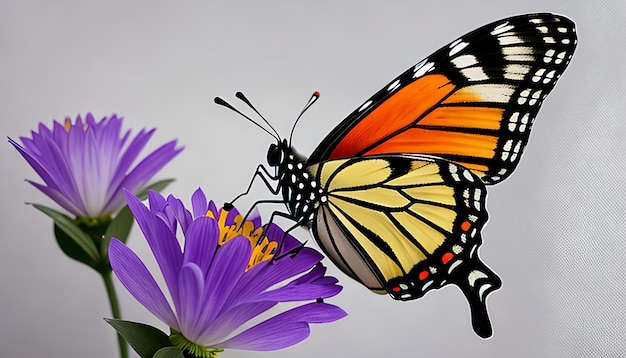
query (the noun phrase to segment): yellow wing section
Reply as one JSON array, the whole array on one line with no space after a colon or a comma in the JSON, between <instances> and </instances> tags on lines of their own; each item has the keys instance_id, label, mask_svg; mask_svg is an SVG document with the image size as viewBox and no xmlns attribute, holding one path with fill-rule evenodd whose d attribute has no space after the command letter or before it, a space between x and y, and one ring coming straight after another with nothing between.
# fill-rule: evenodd
<instances>
[{"instance_id":1,"label":"yellow wing section","mask_svg":"<svg viewBox=\"0 0 626 358\"><path fill-rule=\"evenodd\" d=\"M387 281L407 275L415 266L430 259L434 252L443 247L450 246L460 240L459 229L468 218L470 209L483 207L484 195L472 196L467 193L470 187L483 185L469 170L456 164L433 157L413 155L384 155L327 161L310 167L311 173L317 177L324 192L318 211L311 228L316 239L325 252L342 270L374 291L385 291ZM474 215L474 222L478 216Z\"/></svg>"}]
</instances>

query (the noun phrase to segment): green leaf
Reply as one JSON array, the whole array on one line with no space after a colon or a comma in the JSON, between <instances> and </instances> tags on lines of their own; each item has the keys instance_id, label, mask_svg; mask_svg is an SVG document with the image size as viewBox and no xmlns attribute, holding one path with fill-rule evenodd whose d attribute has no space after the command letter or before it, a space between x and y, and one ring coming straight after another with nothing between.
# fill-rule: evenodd
<instances>
[{"instance_id":1,"label":"green leaf","mask_svg":"<svg viewBox=\"0 0 626 358\"><path fill-rule=\"evenodd\" d=\"M165 180L158 181L149 185L145 187L136 195L139 199L143 200L148 197L147 196L148 191L151 190L158 192L160 192L164 189L171 183L176 180L174 179L163 179Z\"/></svg>"},{"instance_id":2,"label":"green leaf","mask_svg":"<svg viewBox=\"0 0 626 358\"><path fill-rule=\"evenodd\" d=\"M112 236L126 244L131 229L134 222L134 217L128 206L126 206L120 210L108 227L104 235L104 240L102 240L100 250L103 257L107 256L108 247ZM151 184L145 187L138 193L137 197L142 200L146 199L149 190L153 190L159 192L166 188L175 179L165 179Z\"/></svg>"},{"instance_id":3,"label":"green leaf","mask_svg":"<svg viewBox=\"0 0 626 358\"><path fill-rule=\"evenodd\" d=\"M91 259L91 258L79 245L56 224L54 224L54 234L57 242L62 251L69 257L80 262L85 264L97 271L99 270L99 266L97 262Z\"/></svg>"},{"instance_id":4,"label":"green leaf","mask_svg":"<svg viewBox=\"0 0 626 358\"><path fill-rule=\"evenodd\" d=\"M93 267L90 263L84 262L87 261L97 263L100 261L100 257L98 249L90 237L82 230L66 215L55 210L39 204L31 204L37 209L51 218L54 222L55 226L58 226L59 230L65 233L67 237L62 237L61 241L57 236L57 241L61 247L61 248L68 256ZM76 254L75 257L68 254L68 251ZM89 259L84 261L76 257L88 258ZM82 250L85 255L79 254L77 252ZM70 240L75 245L67 244ZM67 247L61 246L62 245L67 245Z\"/></svg>"},{"instance_id":5,"label":"green leaf","mask_svg":"<svg viewBox=\"0 0 626 358\"><path fill-rule=\"evenodd\" d=\"M108 249L110 239L114 237L121 241L125 243L127 240L131 229L134 222L134 218L128 206L126 206L122 209L121 209L109 225L106 230L104 234L104 240L102 240L102 244L101 249L103 254L106 254Z\"/></svg>"},{"instance_id":6,"label":"green leaf","mask_svg":"<svg viewBox=\"0 0 626 358\"><path fill-rule=\"evenodd\" d=\"M129 344L142 358L151 358L156 355L158 351L165 347L171 347L172 345L165 333L154 327L140 323L115 319L105 319ZM162 356L165 357L176 357L174 356Z\"/></svg>"},{"instance_id":7,"label":"green leaf","mask_svg":"<svg viewBox=\"0 0 626 358\"><path fill-rule=\"evenodd\" d=\"M184 358L183 352L177 348L175 347L165 347L167 348L163 348L156 352L156 354L152 357L155 358Z\"/></svg>"}]
</instances>

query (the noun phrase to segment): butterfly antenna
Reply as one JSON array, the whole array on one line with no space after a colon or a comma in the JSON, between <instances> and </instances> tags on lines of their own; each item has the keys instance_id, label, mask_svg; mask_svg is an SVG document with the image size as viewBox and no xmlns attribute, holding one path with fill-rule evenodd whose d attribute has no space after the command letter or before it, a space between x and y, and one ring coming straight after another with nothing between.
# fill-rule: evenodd
<instances>
[{"instance_id":1,"label":"butterfly antenna","mask_svg":"<svg viewBox=\"0 0 626 358\"><path fill-rule=\"evenodd\" d=\"M275 134L277 139L281 137L279 135L278 133L270 123L261 114L252 104L245 95L241 92L237 92L235 95L237 98L241 100L253 110L272 130Z\"/></svg>"},{"instance_id":2,"label":"butterfly antenna","mask_svg":"<svg viewBox=\"0 0 626 358\"><path fill-rule=\"evenodd\" d=\"M298 122L304 113L319 99L320 95L319 91L315 91L310 98L307 103L301 111L294 123L291 130L289 138L289 146L291 146L292 138L295 128Z\"/></svg>"},{"instance_id":3,"label":"butterfly antenna","mask_svg":"<svg viewBox=\"0 0 626 358\"><path fill-rule=\"evenodd\" d=\"M273 133L268 130L252 119L251 118L240 111L220 97L215 97L214 100L215 103L231 110L245 118L255 125L257 126L270 135L278 141L280 140L278 135L277 133ZM274 127L273 129L270 124L270 128L275 132ZM266 123L268 122L261 116Z\"/></svg>"}]
</instances>

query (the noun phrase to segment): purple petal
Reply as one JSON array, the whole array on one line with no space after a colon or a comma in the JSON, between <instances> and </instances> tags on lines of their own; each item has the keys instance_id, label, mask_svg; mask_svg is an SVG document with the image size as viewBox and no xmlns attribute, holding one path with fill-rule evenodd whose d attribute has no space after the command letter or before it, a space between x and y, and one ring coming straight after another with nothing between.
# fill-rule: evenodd
<instances>
[{"instance_id":1,"label":"purple petal","mask_svg":"<svg viewBox=\"0 0 626 358\"><path fill-rule=\"evenodd\" d=\"M312 270L284 286L258 294L256 299L263 300L272 300L281 302L298 301L332 297L338 294L342 290L341 286L335 285L338 281L333 277L328 277L324 276L326 269L320 262Z\"/></svg>"},{"instance_id":2,"label":"purple petal","mask_svg":"<svg viewBox=\"0 0 626 358\"><path fill-rule=\"evenodd\" d=\"M155 191L149 189L148 194L148 202L150 211L163 211L164 209L168 204L167 200L159 193Z\"/></svg>"},{"instance_id":3,"label":"purple petal","mask_svg":"<svg viewBox=\"0 0 626 358\"><path fill-rule=\"evenodd\" d=\"M201 323L197 319L201 308L202 298L204 291L204 277L201 268L194 263L185 263L181 269L179 279L179 304L176 308L180 324L179 330L187 338L193 341L202 333L201 328Z\"/></svg>"},{"instance_id":4,"label":"purple petal","mask_svg":"<svg viewBox=\"0 0 626 358\"><path fill-rule=\"evenodd\" d=\"M207 217L200 217L191 224L185 236L185 244L183 258L183 263L192 262L198 265L203 275L208 272L214 257L218 244L219 229L215 220Z\"/></svg>"},{"instance_id":5,"label":"purple petal","mask_svg":"<svg viewBox=\"0 0 626 358\"><path fill-rule=\"evenodd\" d=\"M184 149L182 148L175 149L177 141L174 140L163 145L143 159L127 176L120 185L127 188L135 188L141 186L157 173L160 170L172 159Z\"/></svg>"},{"instance_id":6,"label":"purple petal","mask_svg":"<svg viewBox=\"0 0 626 358\"><path fill-rule=\"evenodd\" d=\"M46 152L42 153L42 164L45 165L57 188L71 200L78 204L82 204L82 200L77 190L72 173L69 167L65 157L57 145L53 142L51 138L45 138L46 146Z\"/></svg>"},{"instance_id":7,"label":"purple petal","mask_svg":"<svg viewBox=\"0 0 626 358\"><path fill-rule=\"evenodd\" d=\"M76 206L74 202L70 201L64 194L59 192L59 191L28 180L25 180L44 193L62 207L71 213L77 216L84 216L85 214L82 209Z\"/></svg>"},{"instance_id":8,"label":"purple petal","mask_svg":"<svg viewBox=\"0 0 626 358\"><path fill-rule=\"evenodd\" d=\"M259 211L257 207L255 206L251 213L250 213L246 219L248 221L252 222L255 228L261 227L262 223L261 216Z\"/></svg>"},{"instance_id":9,"label":"purple petal","mask_svg":"<svg viewBox=\"0 0 626 358\"><path fill-rule=\"evenodd\" d=\"M270 309L275 306L276 306L277 302L271 301L259 301L261 302L246 303L229 309L220 315L206 327L204 333L200 336L196 342L206 346L212 346L224 338L245 323Z\"/></svg>"},{"instance_id":10,"label":"purple petal","mask_svg":"<svg viewBox=\"0 0 626 358\"><path fill-rule=\"evenodd\" d=\"M169 205L169 209L171 210L173 215L177 220L180 224L180 225L184 234L193 220L192 214L185 208L181 200L176 198L172 195L168 195L167 201Z\"/></svg>"},{"instance_id":11,"label":"purple petal","mask_svg":"<svg viewBox=\"0 0 626 358\"><path fill-rule=\"evenodd\" d=\"M177 223L176 218L172 209L170 208L167 200L157 192L149 189L148 194L148 199L150 211L158 217L164 222L165 222L173 233L176 233L177 227Z\"/></svg>"},{"instance_id":12,"label":"purple petal","mask_svg":"<svg viewBox=\"0 0 626 358\"><path fill-rule=\"evenodd\" d=\"M286 256L270 263L266 262L258 264L249 270L246 274L240 281L229 299L229 304L233 305L250 300L256 299L258 295L277 283L307 271L319 263L323 256L314 250L309 248L305 248L294 257Z\"/></svg>"},{"instance_id":13,"label":"purple petal","mask_svg":"<svg viewBox=\"0 0 626 358\"><path fill-rule=\"evenodd\" d=\"M302 243L289 234L285 236L285 233L279 226L274 223L269 225L266 231L266 235L269 240L277 242L282 242L281 249L279 256L282 254L291 252L294 249L302 246Z\"/></svg>"},{"instance_id":14,"label":"purple petal","mask_svg":"<svg viewBox=\"0 0 626 358\"><path fill-rule=\"evenodd\" d=\"M324 303L311 303L306 305L294 308L271 318L217 345L221 348L233 348L249 350L264 351L275 350L285 348L295 344L307 338L310 333L308 323L325 323L337 320L346 316L346 314L343 310L336 306Z\"/></svg>"},{"instance_id":15,"label":"purple petal","mask_svg":"<svg viewBox=\"0 0 626 358\"><path fill-rule=\"evenodd\" d=\"M147 133L142 129L135 137L123 154L119 159L117 167L114 172L108 190L109 195L112 195L119 190L120 185L133 162L134 162L148 142L155 130L153 129ZM127 132L123 140L125 141L129 134L129 132Z\"/></svg>"},{"instance_id":16,"label":"purple petal","mask_svg":"<svg viewBox=\"0 0 626 358\"><path fill-rule=\"evenodd\" d=\"M179 305L178 298L178 276L180 268L182 265L182 253L178 242L175 235L164 222L149 211L137 197L127 191L125 192L129 207L134 216L146 239L159 266L176 307Z\"/></svg>"},{"instance_id":17,"label":"purple petal","mask_svg":"<svg viewBox=\"0 0 626 358\"><path fill-rule=\"evenodd\" d=\"M109 258L114 272L120 281L126 288L144 307L162 321L171 327L178 329L177 320L170 306L158 285L143 263L137 256L137 255L116 238L112 238L109 247Z\"/></svg>"},{"instance_id":18,"label":"purple petal","mask_svg":"<svg viewBox=\"0 0 626 358\"><path fill-rule=\"evenodd\" d=\"M212 200L210 200L208 205L208 209L207 214L209 210L210 211L212 212L214 218L217 220L219 219L219 213L220 211Z\"/></svg>"},{"instance_id":19,"label":"purple petal","mask_svg":"<svg viewBox=\"0 0 626 358\"><path fill-rule=\"evenodd\" d=\"M206 216L208 209L208 204L207 199L203 191L199 187L193 194L191 199L192 203L193 218L197 218L199 217ZM213 218L218 219L217 216Z\"/></svg>"},{"instance_id":20,"label":"purple petal","mask_svg":"<svg viewBox=\"0 0 626 358\"><path fill-rule=\"evenodd\" d=\"M144 185L160 170L170 161L184 149L182 148L175 149L176 141L174 140L160 147L145 158L123 179L118 186L110 191L114 193L123 188L132 192L137 191L140 187ZM118 196L113 196L106 206L106 209L113 208L120 206L120 201L124 201Z\"/></svg>"},{"instance_id":21,"label":"purple petal","mask_svg":"<svg viewBox=\"0 0 626 358\"><path fill-rule=\"evenodd\" d=\"M35 171L41 178L46 184L51 185L48 183L55 183L51 175L48 171L44 163L43 163L34 155L33 150L27 150L9 137L9 141ZM24 138L22 140L24 143ZM53 187L56 188L56 185Z\"/></svg>"},{"instance_id":22,"label":"purple petal","mask_svg":"<svg viewBox=\"0 0 626 358\"><path fill-rule=\"evenodd\" d=\"M228 241L218 249L209 269L206 278L206 284L205 301L203 305L205 308L199 319L207 324L215 319L215 318L222 310L222 306L241 277L244 273L249 261L251 253L251 246L249 240L241 235Z\"/></svg>"},{"instance_id":23,"label":"purple petal","mask_svg":"<svg viewBox=\"0 0 626 358\"><path fill-rule=\"evenodd\" d=\"M258 295L258 299L263 300L273 300L281 302L299 301L332 297L341 292L342 287L337 285L320 285L306 284L304 285L289 285Z\"/></svg>"},{"instance_id":24,"label":"purple petal","mask_svg":"<svg viewBox=\"0 0 626 358\"><path fill-rule=\"evenodd\" d=\"M70 133L70 142L73 137L80 137L83 142L76 146L75 150L82 149L83 153L77 155L80 163L72 163L72 170L77 189L80 195L83 200L86 211L89 217L97 217L110 210L102 205L108 200L106 188L110 179L109 168L105 165L108 161L106 149L100 147L96 141L93 129L88 129L86 132L74 130Z\"/></svg>"},{"instance_id":25,"label":"purple petal","mask_svg":"<svg viewBox=\"0 0 626 358\"><path fill-rule=\"evenodd\" d=\"M310 334L310 329L308 324L304 322L277 322L269 320L259 325L247 330L232 338L217 344L220 348L231 348L244 350L263 351L269 351L282 349L296 344L306 339Z\"/></svg>"}]
</instances>

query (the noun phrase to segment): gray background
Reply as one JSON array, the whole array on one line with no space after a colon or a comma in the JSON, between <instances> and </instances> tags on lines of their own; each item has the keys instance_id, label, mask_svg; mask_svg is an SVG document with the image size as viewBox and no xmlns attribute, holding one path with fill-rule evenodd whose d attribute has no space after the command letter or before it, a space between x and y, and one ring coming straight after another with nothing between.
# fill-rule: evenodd
<instances>
[{"instance_id":1,"label":"gray background","mask_svg":"<svg viewBox=\"0 0 626 358\"><path fill-rule=\"evenodd\" d=\"M263 161L271 138L241 118L211 103L215 95L231 98L236 90L244 91L285 137L301 107L315 89L323 95L304 118L295 132L295 143L300 151L308 154L334 125L392 78L456 37L493 20L520 13L546 11L564 14L576 21L580 42L572 63L540 111L528 149L514 176L489 191L490 223L486 226L481 256L503 279L503 288L488 298L495 334L485 342L471 331L468 307L460 291L451 286L405 304L371 294L330 266L329 271L341 279L345 291L331 301L345 307L350 316L333 324L313 327L311 339L290 349L268 353L228 351L222 357L370 357L393 356L626 357L625 178L624 72L626 3L622 1L443 1L379 1L241 2L182 1L169 3L110 1L4 1L0 3L0 134L14 138L28 134L37 124L92 111L98 118L115 113L125 116L125 128L159 127L150 148L176 137L187 149L158 176L178 178L167 190L186 200L198 185L220 204L244 189L256 164ZM114 357L117 349L112 330L102 319L110 314L99 276L61 254L52 237L50 221L24 202L52 203L22 179L39 179L8 143L0 147L2 173L0 230L0 357ZM155 320L120 287L124 318L164 326ZM145 241L135 229L129 245L144 257L150 257ZM249 200L269 197L259 186ZM310 238L303 229L296 236Z\"/></svg>"}]
</instances>

